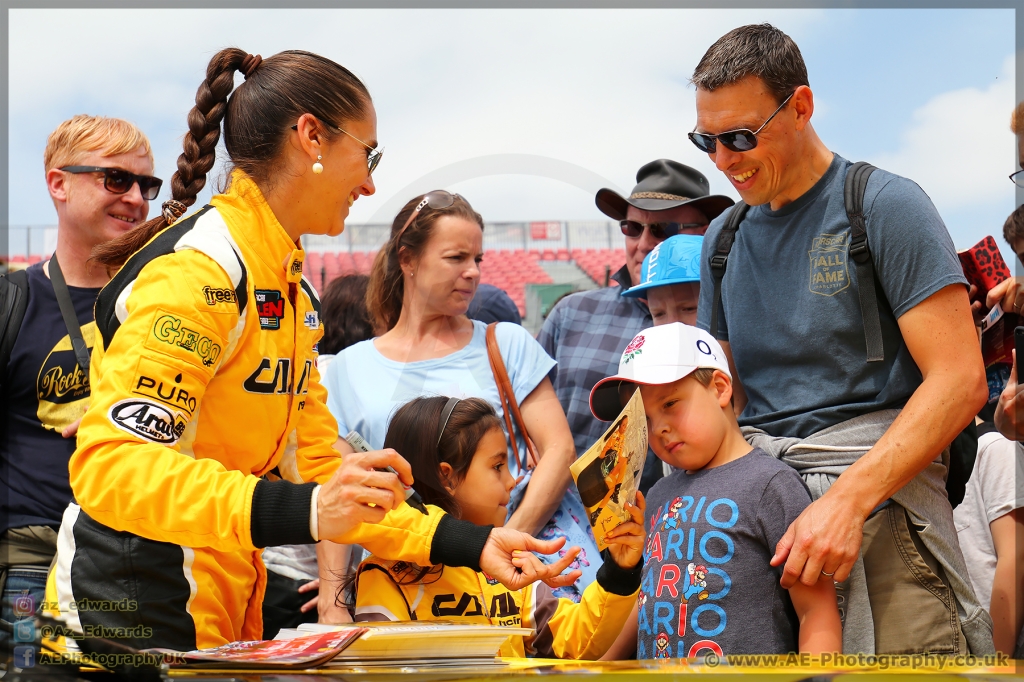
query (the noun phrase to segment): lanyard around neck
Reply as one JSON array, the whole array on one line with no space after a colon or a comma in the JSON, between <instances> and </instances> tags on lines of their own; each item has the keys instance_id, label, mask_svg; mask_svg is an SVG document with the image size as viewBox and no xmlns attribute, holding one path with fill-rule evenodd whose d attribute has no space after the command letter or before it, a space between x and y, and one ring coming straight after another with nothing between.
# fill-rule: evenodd
<instances>
[{"instance_id":1,"label":"lanyard around neck","mask_svg":"<svg viewBox=\"0 0 1024 682\"><path fill-rule=\"evenodd\" d=\"M90 363L90 357L89 350L83 336L64 276L57 260L56 253L49 260L49 270L50 278L60 309L78 364L82 371L88 374Z\"/></svg>"}]
</instances>

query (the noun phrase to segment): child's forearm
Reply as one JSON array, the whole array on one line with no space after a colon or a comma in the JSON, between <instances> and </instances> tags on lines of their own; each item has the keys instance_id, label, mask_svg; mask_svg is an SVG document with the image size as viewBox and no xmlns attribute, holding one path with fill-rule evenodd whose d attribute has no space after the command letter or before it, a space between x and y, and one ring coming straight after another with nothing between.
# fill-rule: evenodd
<instances>
[{"instance_id":1,"label":"child's forearm","mask_svg":"<svg viewBox=\"0 0 1024 682\"><path fill-rule=\"evenodd\" d=\"M842 651L842 629L838 613L834 605L825 603L818 606L803 614L800 618L799 645L799 652L820 655L824 653L836 653Z\"/></svg>"},{"instance_id":2,"label":"child's forearm","mask_svg":"<svg viewBox=\"0 0 1024 682\"><path fill-rule=\"evenodd\" d=\"M819 655L823 653L834 653L842 651L842 627L837 606L834 583L830 580L822 578L813 586L809 587L799 582L789 589L790 596L800 624L798 644L800 653Z\"/></svg>"},{"instance_id":3,"label":"child's forearm","mask_svg":"<svg viewBox=\"0 0 1024 682\"><path fill-rule=\"evenodd\" d=\"M999 652L1012 655L1021 626L1024 609L1021 604L1024 591L1015 586L1017 568L1014 564L1014 557L1011 553L1009 556L1001 556L997 561L993 583L990 611L993 623L993 637L995 648Z\"/></svg>"}]
</instances>

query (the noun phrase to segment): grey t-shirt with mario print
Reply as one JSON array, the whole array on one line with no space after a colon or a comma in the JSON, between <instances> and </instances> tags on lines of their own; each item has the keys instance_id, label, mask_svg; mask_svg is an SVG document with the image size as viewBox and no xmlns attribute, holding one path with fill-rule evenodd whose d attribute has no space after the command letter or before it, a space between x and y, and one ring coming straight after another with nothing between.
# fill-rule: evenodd
<instances>
[{"instance_id":1,"label":"grey t-shirt with mario print","mask_svg":"<svg viewBox=\"0 0 1024 682\"><path fill-rule=\"evenodd\" d=\"M788 652L797 650L798 622L787 591L780 586L782 568L769 566L775 547L792 522L812 500L797 471L757 448L748 454L721 466L689 474L679 470L655 484L647 497L645 523L647 542L638 611L638 659L676 658L697 656Z\"/></svg>"}]
</instances>

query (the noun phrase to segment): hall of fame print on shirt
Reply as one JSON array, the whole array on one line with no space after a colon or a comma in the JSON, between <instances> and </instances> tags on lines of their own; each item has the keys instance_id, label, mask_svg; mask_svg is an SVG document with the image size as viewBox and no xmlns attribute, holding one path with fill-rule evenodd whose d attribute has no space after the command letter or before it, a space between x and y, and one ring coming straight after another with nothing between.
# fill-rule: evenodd
<instances>
[{"instance_id":1,"label":"hall of fame print on shirt","mask_svg":"<svg viewBox=\"0 0 1024 682\"><path fill-rule=\"evenodd\" d=\"M645 523L648 534L644 557L644 571L638 601L638 659L683 658L715 653L719 656L740 653L784 653L796 650L798 622L787 591L780 586L781 570L769 565L776 545L788 527L810 502L810 496L797 472L757 448L747 455L717 467L689 473L679 470L658 482L649 493Z\"/></svg>"}]
</instances>

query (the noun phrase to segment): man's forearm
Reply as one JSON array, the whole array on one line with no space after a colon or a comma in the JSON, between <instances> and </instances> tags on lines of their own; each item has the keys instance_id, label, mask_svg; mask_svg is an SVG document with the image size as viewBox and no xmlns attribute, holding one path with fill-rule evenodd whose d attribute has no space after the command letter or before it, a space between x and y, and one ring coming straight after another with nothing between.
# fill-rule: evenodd
<instances>
[{"instance_id":1,"label":"man's forearm","mask_svg":"<svg viewBox=\"0 0 1024 682\"><path fill-rule=\"evenodd\" d=\"M983 405L987 392L973 373L966 371L928 376L910 398L898 417L878 442L840 477L826 494L846 499L866 517L877 505L889 498L929 465L974 417Z\"/></svg>"}]
</instances>

